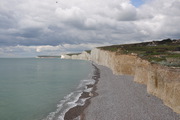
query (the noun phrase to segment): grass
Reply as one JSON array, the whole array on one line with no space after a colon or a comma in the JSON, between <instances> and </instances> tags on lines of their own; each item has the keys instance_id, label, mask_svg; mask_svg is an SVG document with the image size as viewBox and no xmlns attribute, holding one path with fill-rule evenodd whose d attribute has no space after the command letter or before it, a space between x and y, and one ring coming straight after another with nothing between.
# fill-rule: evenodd
<instances>
[{"instance_id":1,"label":"grass","mask_svg":"<svg viewBox=\"0 0 180 120\"><path fill-rule=\"evenodd\" d=\"M168 66L176 67L180 67L180 40L175 40L167 39L165 40L159 41L147 42L134 44L116 45L111 46L99 47L100 49L123 54L128 54L135 53L140 57L143 59L145 59L151 62L160 64ZM173 61L168 61L168 58L171 58L172 60Z\"/></svg>"},{"instance_id":2,"label":"grass","mask_svg":"<svg viewBox=\"0 0 180 120\"><path fill-rule=\"evenodd\" d=\"M69 55L67 56L78 55L82 53L80 53L71 53L66 55Z\"/></svg>"},{"instance_id":3,"label":"grass","mask_svg":"<svg viewBox=\"0 0 180 120\"><path fill-rule=\"evenodd\" d=\"M86 52L90 54L91 52L91 50L85 50Z\"/></svg>"}]
</instances>

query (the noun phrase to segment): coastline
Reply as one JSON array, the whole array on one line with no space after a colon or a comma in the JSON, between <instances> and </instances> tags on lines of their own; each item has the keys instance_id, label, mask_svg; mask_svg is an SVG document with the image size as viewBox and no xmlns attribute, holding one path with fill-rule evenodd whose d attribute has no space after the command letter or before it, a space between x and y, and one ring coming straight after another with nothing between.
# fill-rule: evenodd
<instances>
[{"instance_id":1,"label":"coastline","mask_svg":"<svg viewBox=\"0 0 180 120\"><path fill-rule=\"evenodd\" d=\"M172 39L165 39L161 41L144 42L140 43L128 44L116 45L93 48L91 51L83 51L82 53L74 54L65 54L60 56L64 59L71 59L86 60L90 60L94 62L99 65L103 65L111 69L115 75L130 75L134 76L134 81L141 84L145 84L147 89L146 89L148 93L153 95L161 99L165 105L172 109L176 113L180 114L180 73L180 57L179 50L180 40L178 39L170 40Z\"/></svg>"},{"instance_id":2,"label":"coastline","mask_svg":"<svg viewBox=\"0 0 180 120\"><path fill-rule=\"evenodd\" d=\"M147 93L145 85L139 84L133 81L133 77L128 75L114 75L110 69L106 67L99 65L97 65L101 73L101 76L97 85L96 84L98 96L94 97L90 100L90 104L85 108L83 116L83 120L111 120L109 119L118 120L136 120L141 119L152 120L179 120L180 118L180 114L178 114L174 112L168 107L163 104L162 100L152 95Z\"/></svg>"},{"instance_id":3,"label":"coastline","mask_svg":"<svg viewBox=\"0 0 180 120\"><path fill-rule=\"evenodd\" d=\"M67 111L64 117L64 120L83 120L85 119L85 115L84 113L85 109L89 106L91 102L91 98L92 98L98 95L98 93L96 93L97 88L96 86L99 80L100 76L100 72L97 66L92 63L93 68L94 66L94 71L92 77L93 80L95 80L95 82L93 85L91 84L86 85L88 90L88 88L92 88L92 91L88 92L86 92L84 91L81 95L79 99L86 99L85 103L83 104L85 105L78 105L72 108Z\"/></svg>"}]
</instances>

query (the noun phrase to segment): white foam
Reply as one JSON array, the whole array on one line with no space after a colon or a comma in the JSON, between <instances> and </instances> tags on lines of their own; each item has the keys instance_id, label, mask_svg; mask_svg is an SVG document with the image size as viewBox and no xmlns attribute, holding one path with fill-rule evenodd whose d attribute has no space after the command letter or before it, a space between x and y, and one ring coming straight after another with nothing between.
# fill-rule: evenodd
<instances>
[{"instance_id":1,"label":"white foam","mask_svg":"<svg viewBox=\"0 0 180 120\"><path fill-rule=\"evenodd\" d=\"M84 105L86 100L90 98L90 97L86 98L83 98L78 101L77 105L82 106Z\"/></svg>"},{"instance_id":2,"label":"white foam","mask_svg":"<svg viewBox=\"0 0 180 120\"><path fill-rule=\"evenodd\" d=\"M86 87L86 85L91 85L95 84L95 80L91 79L87 80L82 80L78 87L79 88Z\"/></svg>"},{"instance_id":3,"label":"white foam","mask_svg":"<svg viewBox=\"0 0 180 120\"><path fill-rule=\"evenodd\" d=\"M80 120L82 118L79 116L73 119L74 120Z\"/></svg>"},{"instance_id":4,"label":"white foam","mask_svg":"<svg viewBox=\"0 0 180 120\"><path fill-rule=\"evenodd\" d=\"M87 88L89 89L85 89L84 92L90 92L94 89L92 88Z\"/></svg>"},{"instance_id":5,"label":"white foam","mask_svg":"<svg viewBox=\"0 0 180 120\"><path fill-rule=\"evenodd\" d=\"M64 120L64 117L60 116L59 115L58 120Z\"/></svg>"},{"instance_id":6,"label":"white foam","mask_svg":"<svg viewBox=\"0 0 180 120\"><path fill-rule=\"evenodd\" d=\"M81 81L78 87L77 86L77 90L71 93L64 97L64 99L60 101L55 112L52 112L47 116L48 117L42 120L53 120L56 116L57 118L57 120L64 120L64 117L66 113L67 112L72 108L78 105L81 106L83 106L84 105L86 100L90 98L91 97L85 98L83 98L79 99L83 92L91 92L93 88L87 88L87 85L91 85L95 84L95 80L91 79L86 79L88 80L81 80ZM79 120L78 116L76 119L73 120Z\"/></svg>"},{"instance_id":7,"label":"white foam","mask_svg":"<svg viewBox=\"0 0 180 120\"><path fill-rule=\"evenodd\" d=\"M65 101L66 100L72 96L73 94L73 92L64 97Z\"/></svg>"}]
</instances>

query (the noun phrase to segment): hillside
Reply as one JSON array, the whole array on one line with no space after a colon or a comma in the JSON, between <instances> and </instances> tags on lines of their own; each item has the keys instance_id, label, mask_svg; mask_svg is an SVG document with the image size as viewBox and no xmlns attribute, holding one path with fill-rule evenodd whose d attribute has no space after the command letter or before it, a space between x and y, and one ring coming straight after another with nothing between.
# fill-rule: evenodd
<instances>
[{"instance_id":1,"label":"hillside","mask_svg":"<svg viewBox=\"0 0 180 120\"><path fill-rule=\"evenodd\" d=\"M101 47L99 47L99 49L109 51L115 52L121 54L127 54L136 55L141 58L147 60L152 63L158 63L167 66L176 67L180 67L180 39L178 40L165 39L165 40L160 41L156 41L140 43L132 44L116 45Z\"/></svg>"}]
</instances>

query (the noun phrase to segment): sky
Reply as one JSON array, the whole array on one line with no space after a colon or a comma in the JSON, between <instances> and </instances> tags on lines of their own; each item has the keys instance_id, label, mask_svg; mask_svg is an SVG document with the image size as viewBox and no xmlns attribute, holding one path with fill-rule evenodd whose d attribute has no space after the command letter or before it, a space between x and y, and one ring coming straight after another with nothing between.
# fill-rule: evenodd
<instances>
[{"instance_id":1,"label":"sky","mask_svg":"<svg viewBox=\"0 0 180 120\"><path fill-rule=\"evenodd\" d=\"M79 52L91 49L95 47L116 44L122 44L148 41L166 39L166 38L179 39L180 35L179 28L180 30L180 0L0 0L0 57L34 57L38 55L58 55L66 53Z\"/></svg>"},{"instance_id":2,"label":"sky","mask_svg":"<svg viewBox=\"0 0 180 120\"><path fill-rule=\"evenodd\" d=\"M145 0L131 0L131 4L136 7L138 7L142 5L143 3L144 5Z\"/></svg>"}]
</instances>

